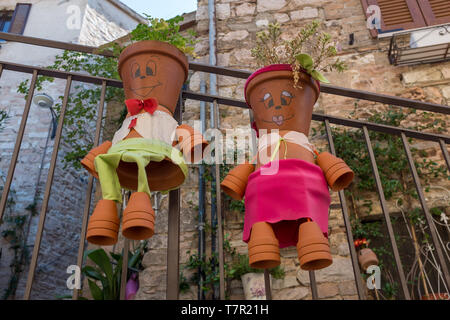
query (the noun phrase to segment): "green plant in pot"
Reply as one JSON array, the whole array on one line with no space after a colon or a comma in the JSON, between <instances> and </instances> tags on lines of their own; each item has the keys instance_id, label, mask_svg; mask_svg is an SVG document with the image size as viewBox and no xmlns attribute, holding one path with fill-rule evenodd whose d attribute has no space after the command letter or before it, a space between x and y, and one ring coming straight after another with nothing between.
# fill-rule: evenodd
<instances>
[{"instance_id":1,"label":"green plant in pot","mask_svg":"<svg viewBox=\"0 0 450 320\"><path fill-rule=\"evenodd\" d=\"M320 31L320 23L315 21L302 28L292 40L286 41L281 40L281 27L277 24L270 24L268 30L258 33L256 45L251 54L261 68L256 71L248 78L244 89L246 102L253 112L259 141L258 152L255 165L247 163L241 164L230 171L221 184L223 191L237 201L245 197L245 218L243 240L248 243L250 266L263 269L275 267L280 264L279 248L296 245L301 268L305 270L315 270L324 268L333 263L327 238L328 233L329 187L335 191L345 189L352 181L354 173L342 160L326 152L319 154L308 140L313 108L320 94L320 82L327 82L321 71L343 71L345 67L344 63L336 58L337 50L332 44L330 35Z\"/></svg>"},{"instance_id":2,"label":"green plant in pot","mask_svg":"<svg viewBox=\"0 0 450 320\"><path fill-rule=\"evenodd\" d=\"M122 223L122 232L125 237L134 240L142 240L150 238L154 233L154 212L152 208L150 191L166 192L177 188L184 182L187 175L187 163L200 160L203 149L207 144L200 134L187 125L179 125L173 116L182 86L188 75L188 60L185 54L193 54L194 39L191 35L186 37L179 33L181 16L167 21L160 19L153 19L149 17L149 25L141 24L131 33L131 44L123 48L116 44L115 52L120 53L118 60L118 71L123 83L127 113L121 127L114 135L113 139L91 150L81 162L88 172L99 179L102 191L103 199L98 202L90 219L87 232L87 240L91 243L99 245L111 245L116 243L120 222L117 215L116 204L122 201L121 188L136 191L132 193L124 212Z\"/></svg>"},{"instance_id":3,"label":"green plant in pot","mask_svg":"<svg viewBox=\"0 0 450 320\"><path fill-rule=\"evenodd\" d=\"M234 279L240 279L242 282L244 292L246 300L266 300L265 283L264 274L262 269L258 269L250 267L249 263L249 259L247 255L237 254L236 261L231 267L229 272L229 276ZM269 269L270 280L275 279L281 279L285 277L284 269L280 266L279 266Z\"/></svg>"},{"instance_id":4,"label":"green plant in pot","mask_svg":"<svg viewBox=\"0 0 450 320\"><path fill-rule=\"evenodd\" d=\"M95 300L120 300L120 294L123 259L123 254L109 252L109 256L103 248L86 251L85 255L93 265L85 265L82 270L82 274L88 278L88 284L91 296ZM146 249L146 243L144 242L133 252L128 252L129 259L128 262L128 267L126 293L126 300L134 299L133 298L137 291L138 287L137 273L142 269L141 262Z\"/></svg>"}]
</instances>

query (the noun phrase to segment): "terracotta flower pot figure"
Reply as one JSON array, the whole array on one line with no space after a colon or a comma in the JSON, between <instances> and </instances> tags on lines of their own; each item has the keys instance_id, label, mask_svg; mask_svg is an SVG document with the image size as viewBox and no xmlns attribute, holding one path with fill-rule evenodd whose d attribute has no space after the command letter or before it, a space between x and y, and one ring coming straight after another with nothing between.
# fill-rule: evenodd
<instances>
[{"instance_id":1,"label":"terracotta flower pot figure","mask_svg":"<svg viewBox=\"0 0 450 320\"><path fill-rule=\"evenodd\" d=\"M296 245L301 268L307 270L316 270L329 266L332 262L328 240L328 217L330 198L328 187L334 190L341 190L349 185L353 178L353 172L342 160L327 153L316 156L317 152L307 138L311 123L313 107L319 96L320 84L305 72L299 72L298 87L294 86L292 67L288 64L277 64L261 68L249 77L245 85L245 98L254 115L255 125L259 130L257 162L253 168L244 163L231 171L221 184L224 192L236 199L241 199L245 195L245 217L243 239L248 245L250 266L256 268L271 268L280 264L280 248Z\"/></svg>"},{"instance_id":2,"label":"terracotta flower pot figure","mask_svg":"<svg viewBox=\"0 0 450 320\"><path fill-rule=\"evenodd\" d=\"M154 232L154 214L150 198L150 191L166 191L178 188L184 181L188 172L186 162L195 160L194 155L201 154L207 144L200 134L187 125L179 125L173 116L182 85L186 81L188 72L188 60L182 52L169 43L157 41L140 41L129 46L122 52L119 58L118 70L123 82L128 113L121 127L115 134L112 142L107 141L92 150L82 161L83 166L93 175L99 177L103 199L99 201L89 221L87 236L89 242L100 245L110 245L116 243L119 223L115 204L122 202L121 189L137 190L131 196L127 206L124 210L122 232L125 237L136 240L141 240L151 237Z\"/></svg>"}]
</instances>

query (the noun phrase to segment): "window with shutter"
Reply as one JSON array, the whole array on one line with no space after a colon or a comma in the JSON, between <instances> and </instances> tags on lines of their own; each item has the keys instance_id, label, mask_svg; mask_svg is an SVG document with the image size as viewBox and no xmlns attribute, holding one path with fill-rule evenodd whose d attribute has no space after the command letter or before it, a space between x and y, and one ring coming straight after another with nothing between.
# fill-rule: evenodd
<instances>
[{"instance_id":1,"label":"window with shutter","mask_svg":"<svg viewBox=\"0 0 450 320\"><path fill-rule=\"evenodd\" d=\"M427 24L428 25L435 25L442 24L450 22L450 0L417 0L420 7L422 11Z\"/></svg>"},{"instance_id":2,"label":"window with shutter","mask_svg":"<svg viewBox=\"0 0 450 320\"><path fill-rule=\"evenodd\" d=\"M371 16L367 12L367 8L371 5L378 5L381 11L381 30L377 30L383 32L388 32L396 30L401 30L424 27L426 23L424 19L419 6L416 0L361 0L362 5L366 16ZM371 33L373 37L377 36L378 32L372 30Z\"/></svg>"},{"instance_id":3,"label":"window with shutter","mask_svg":"<svg viewBox=\"0 0 450 320\"><path fill-rule=\"evenodd\" d=\"M375 5L379 6L381 13L381 30L371 30L372 37L377 37L378 31L385 32L390 32L398 30L404 30L418 28L446 23L450 23L450 0L361 0L363 9L367 17L371 16L367 12L367 8L371 5Z\"/></svg>"},{"instance_id":4,"label":"window with shutter","mask_svg":"<svg viewBox=\"0 0 450 320\"><path fill-rule=\"evenodd\" d=\"M23 34L28 17L31 8L31 4L26 4L18 3L16 6L12 19L11 25L9 31L11 33L19 34Z\"/></svg>"}]
</instances>

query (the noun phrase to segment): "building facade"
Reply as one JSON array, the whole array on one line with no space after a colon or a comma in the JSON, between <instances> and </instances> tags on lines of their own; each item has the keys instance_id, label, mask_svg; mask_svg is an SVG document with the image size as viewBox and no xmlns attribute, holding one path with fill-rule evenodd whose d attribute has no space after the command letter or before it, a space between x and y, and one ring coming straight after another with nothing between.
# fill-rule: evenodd
<instances>
[{"instance_id":1,"label":"building facade","mask_svg":"<svg viewBox=\"0 0 450 320\"><path fill-rule=\"evenodd\" d=\"M6 220L1 227L2 232L17 235L1 238L0 281L1 294L3 298L22 298L27 272L25 259L25 267L20 273L15 266L23 250L13 250L11 240L24 239L25 243L19 243L29 255L33 248L39 213L53 146L52 133L52 114L49 108L42 108L33 103L31 107L10 193L10 201L5 218L23 216L27 219L24 225L19 225L12 219ZM2 1L0 5L1 31L27 36L92 46L98 46L125 35L144 19L119 1L107 1L87 0L65 1L31 0L30 1ZM59 295L70 292L65 286L66 268L72 264L76 264L76 247L78 246L81 220L87 182L87 176L70 168L65 168L61 160L68 149L63 145L59 153L52 191L39 262L37 269L33 298L43 298L52 299ZM6 177L25 103L25 96L16 92L19 85L28 75L4 70L0 83L0 109L6 112L8 116L3 125L2 136L0 140L0 175L2 188ZM56 56L61 54L62 50L33 46L16 42L1 41L0 60L14 63L46 67L52 65ZM53 100L53 108L64 92L65 82L56 80L36 89L34 95L45 94ZM27 220L31 216L31 223Z\"/></svg>"}]
</instances>

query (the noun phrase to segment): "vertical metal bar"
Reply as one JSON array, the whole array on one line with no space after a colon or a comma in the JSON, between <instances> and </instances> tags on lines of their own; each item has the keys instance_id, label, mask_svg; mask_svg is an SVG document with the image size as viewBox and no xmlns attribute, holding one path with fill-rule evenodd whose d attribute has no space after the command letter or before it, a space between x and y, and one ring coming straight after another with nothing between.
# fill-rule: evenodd
<instances>
[{"instance_id":1,"label":"vertical metal bar","mask_svg":"<svg viewBox=\"0 0 450 320\"><path fill-rule=\"evenodd\" d=\"M25 292L24 299L29 300L31 293L37 262L39 254L46 216L53 180L54 173L56 166L58 151L61 139L63 126L72 82L72 77L70 74L67 79L65 91L61 110L60 112L57 130L55 138L51 161L43 200L40 215L38 227L29 270ZM32 94L29 93L29 99Z\"/></svg>"},{"instance_id":2,"label":"vertical metal bar","mask_svg":"<svg viewBox=\"0 0 450 320\"><path fill-rule=\"evenodd\" d=\"M428 209L421 185L420 180L414 162L409 146L407 139L404 133L402 131L401 135L402 141L407 157L409 165L413 178L420 202L425 215L426 220L431 234L432 239L438 258L447 287L450 287L450 279L449 272L447 266L446 261L443 255L442 249L440 245L436 229L434 224L433 219Z\"/></svg>"},{"instance_id":3,"label":"vertical metal bar","mask_svg":"<svg viewBox=\"0 0 450 320\"><path fill-rule=\"evenodd\" d=\"M270 273L268 269L265 269L264 272L265 290L266 296L266 300L272 300L271 288L270 283Z\"/></svg>"},{"instance_id":4,"label":"vertical metal bar","mask_svg":"<svg viewBox=\"0 0 450 320\"><path fill-rule=\"evenodd\" d=\"M25 106L24 111L22 115L21 123L17 135L14 149L10 163L8 173L2 194L0 202L0 221L2 220L3 216L5 210L8 197L14 174L15 169L24 133L33 97L37 79L38 71L34 70Z\"/></svg>"},{"instance_id":5,"label":"vertical metal bar","mask_svg":"<svg viewBox=\"0 0 450 320\"><path fill-rule=\"evenodd\" d=\"M128 253L130 246L130 241L128 238L124 238L124 242L122 260L121 280L120 289L120 300L126 300L126 288L128 269L128 262L129 258Z\"/></svg>"},{"instance_id":6,"label":"vertical metal bar","mask_svg":"<svg viewBox=\"0 0 450 320\"><path fill-rule=\"evenodd\" d=\"M315 300L316 300L320 297L318 297L318 293L315 276L315 272L313 271L309 271L310 284L311 288L312 299Z\"/></svg>"},{"instance_id":7,"label":"vertical metal bar","mask_svg":"<svg viewBox=\"0 0 450 320\"><path fill-rule=\"evenodd\" d=\"M81 229L80 240L77 259L77 266L81 269L83 262L83 258L84 252L87 227L91 201L94 178L90 175L87 188L84 209L82 220L82 225ZM101 125L103 117L103 113L105 100L106 90L106 81L103 81L102 84L100 100L97 113L96 130L94 139L94 143L93 147L97 147L99 143L100 139ZM78 293L78 289L74 289L72 297L73 300L77 300L79 295Z\"/></svg>"},{"instance_id":8,"label":"vertical metal bar","mask_svg":"<svg viewBox=\"0 0 450 320\"><path fill-rule=\"evenodd\" d=\"M169 191L169 201L168 224L168 239L167 262L167 276L166 299L173 300L177 300L179 297L179 260L180 222L179 218L180 214L180 189ZM182 114L183 104L181 94L175 112L174 117L180 124L182 120Z\"/></svg>"},{"instance_id":9,"label":"vertical metal bar","mask_svg":"<svg viewBox=\"0 0 450 320\"><path fill-rule=\"evenodd\" d=\"M450 170L450 158L445 142L441 139L440 138L439 142L443 155L444 158L446 162L448 170Z\"/></svg>"},{"instance_id":10,"label":"vertical metal bar","mask_svg":"<svg viewBox=\"0 0 450 320\"><path fill-rule=\"evenodd\" d=\"M225 300L224 263L223 240L223 231L221 203L220 173L219 155L222 154L216 151L215 154L215 163L216 183L217 189L216 187L217 215L217 232L218 236L219 266L219 296L220 300ZM214 129L219 130L218 118L219 120L219 112L217 100L214 100ZM216 148L218 146L222 146L221 142L215 141Z\"/></svg>"},{"instance_id":11,"label":"vertical metal bar","mask_svg":"<svg viewBox=\"0 0 450 320\"><path fill-rule=\"evenodd\" d=\"M389 237L400 281L401 286L405 299L409 300L411 299L410 294L408 290L403 268L395 238L389 212L387 206L382 185L373 150L368 130L366 126L363 126L363 131L368 152L376 184L377 191L379 196L381 207L384 216Z\"/></svg>"},{"instance_id":12,"label":"vertical metal bar","mask_svg":"<svg viewBox=\"0 0 450 320\"><path fill-rule=\"evenodd\" d=\"M347 241L349 246L349 250L352 263L353 270L355 278L355 282L359 299L362 300L366 299L365 295L365 291L362 284L362 278L357 255L356 250L353 243L354 243L350 220L345 195L343 190L338 192L343 216L344 223L346 230ZM331 153L336 156L336 151L335 149L333 137L331 132L329 120L325 119L325 124L326 132Z\"/></svg>"},{"instance_id":13,"label":"vertical metal bar","mask_svg":"<svg viewBox=\"0 0 450 320\"><path fill-rule=\"evenodd\" d=\"M179 229L180 225L179 222L180 200L180 189L170 191L169 196L168 230L168 241L167 264L167 289L166 298L169 300L177 300L179 295L179 284L178 286L179 278Z\"/></svg>"},{"instance_id":14,"label":"vertical metal bar","mask_svg":"<svg viewBox=\"0 0 450 320\"><path fill-rule=\"evenodd\" d=\"M266 269L264 272L265 286L266 300L272 300L272 295L270 281L270 272ZM256 135L252 134L252 142L251 140L252 145L252 149L255 154L250 154L250 159L252 159L257 153L257 146ZM249 108L250 128L252 128L252 124L254 120L253 112Z\"/></svg>"}]
</instances>

